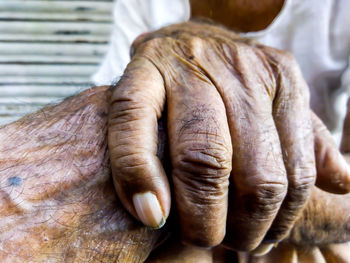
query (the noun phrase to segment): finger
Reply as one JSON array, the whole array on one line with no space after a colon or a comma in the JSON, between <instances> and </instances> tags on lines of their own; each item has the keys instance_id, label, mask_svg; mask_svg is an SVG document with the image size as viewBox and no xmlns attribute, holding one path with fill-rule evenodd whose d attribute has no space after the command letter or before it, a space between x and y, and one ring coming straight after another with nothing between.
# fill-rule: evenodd
<instances>
[{"instance_id":1,"label":"finger","mask_svg":"<svg viewBox=\"0 0 350 263\"><path fill-rule=\"evenodd\" d=\"M278 132L281 144L283 157L288 179L288 191L278 214L264 240L265 243L275 243L287 236L294 223L305 206L310 195L313 186L315 182L316 173L313 141L314 141L312 126L309 107L309 97L308 88L304 80L297 64L292 57L287 53L283 52L277 53L275 50L270 56L271 63L276 73L277 91L274 101L273 115Z\"/></svg>"},{"instance_id":2,"label":"finger","mask_svg":"<svg viewBox=\"0 0 350 263\"><path fill-rule=\"evenodd\" d=\"M162 112L165 99L165 91L161 75L153 65L145 59L140 57L135 57L128 66L123 76L117 85L111 96L108 135L108 140L113 177L117 193L123 204L129 212L148 226L157 228L163 224L169 212L170 206L170 195L168 183L165 173L160 161L157 156L157 121L160 117Z\"/></svg>"},{"instance_id":3,"label":"finger","mask_svg":"<svg viewBox=\"0 0 350 263\"><path fill-rule=\"evenodd\" d=\"M334 243L339 243L348 241L350 238L349 206L350 194L344 195L338 195L325 192L316 187L314 187L310 198L307 205L298 219L295 223L293 228L288 238L288 241L301 247L313 245L318 246L322 246Z\"/></svg>"},{"instance_id":4,"label":"finger","mask_svg":"<svg viewBox=\"0 0 350 263\"><path fill-rule=\"evenodd\" d=\"M347 243L335 244L333 244L326 246L320 248L323 255L327 263L328 262L345 263L349 263L350 261L350 244L348 241Z\"/></svg>"},{"instance_id":5,"label":"finger","mask_svg":"<svg viewBox=\"0 0 350 263\"><path fill-rule=\"evenodd\" d=\"M178 66L182 73L172 85L167 94L168 102L168 125L170 153L173 169L172 176L174 184L175 198L184 242L198 246L209 247L218 245L222 240L225 234L227 207L227 200L229 176L231 171L231 165L232 151L230 134L223 102L214 85L195 68L188 66Z\"/></svg>"},{"instance_id":6,"label":"finger","mask_svg":"<svg viewBox=\"0 0 350 263\"><path fill-rule=\"evenodd\" d=\"M306 248L302 247L297 250L298 258L298 262L303 263L326 263L326 261L318 247Z\"/></svg>"},{"instance_id":7,"label":"finger","mask_svg":"<svg viewBox=\"0 0 350 263\"><path fill-rule=\"evenodd\" d=\"M233 149L232 170L229 199L229 208L227 230L224 244L229 248L244 251L251 251L259 245L273 221L286 194L287 184L287 179L281 151L279 138L272 115L272 100L274 92L274 85L271 79L271 73L266 67L267 62L260 52L244 45L245 44L233 44L235 68L240 69L240 75L227 76L221 71L219 80L228 80L218 85L223 88L222 92L225 96L225 101L230 127ZM222 65L215 68L224 68Z\"/></svg>"},{"instance_id":8,"label":"finger","mask_svg":"<svg viewBox=\"0 0 350 263\"><path fill-rule=\"evenodd\" d=\"M285 243L279 243L277 247L273 248L268 254L261 256L251 256L250 259L249 263L272 263L276 262L291 263L298 263L297 251L293 245Z\"/></svg>"},{"instance_id":9,"label":"finger","mask_svg":"<svg viewBox=\"0 0 350 263\"><path fill-rule=\"evenodd\" d=\"M348 193L350 190L350 170L349 166L346 161L342 155L339 151L335 142L332 136L320 119L313 113L311 114L313 125L313 129L315 145L315 154L317 173L316 185L320 188L331 193L344 194Z\"/></svg>"},{"instance_id":10,"label":"finger","mask_svg":"<svg viewBox=\"0 0 350 263\"><path fill-rule=\"evenodd\" d=\"M212 250L200 248L183 244L181 242L180 235L174 234L163 244L159 247L152 251L152 252L145 262L146 263L174 263L178 262L187 263L195 262L202 263L213 263L213 252Z\"/></svg>"},{"instance_id":11,"label":"finger","mask_svg":"<svg viewBox=\"0 0 350 263\"><path fill-rule=\"evenodd\" d=\"M223 247L223 246L220 245L212 249L213 253L212 258L212 262L214 263L218 263L235 262L244 263L244 260L243 262L239 261L239 259L236 251L228 250Z\"/></svg>"}]
</instances>

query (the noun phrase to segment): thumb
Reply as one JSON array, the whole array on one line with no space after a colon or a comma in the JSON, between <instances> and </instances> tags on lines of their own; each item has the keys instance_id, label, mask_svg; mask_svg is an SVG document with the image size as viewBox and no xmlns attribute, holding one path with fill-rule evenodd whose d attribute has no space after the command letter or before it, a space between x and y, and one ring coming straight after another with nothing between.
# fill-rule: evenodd
<instances>
[{"instance_id":1,"label":"thumb","mask_svg":"<svg viewBox=\"0 0 350 263\"><path fill-rule=\"evenodd\" d=\"M312 117L315 148L315 154L317 173L316 185L323 190L333 193L338 194L344 194L350 192L350 169L346 161L338 149L336 144L332 136L326 127L318 117L312 112Z\"/></svg>"}]
</instances>

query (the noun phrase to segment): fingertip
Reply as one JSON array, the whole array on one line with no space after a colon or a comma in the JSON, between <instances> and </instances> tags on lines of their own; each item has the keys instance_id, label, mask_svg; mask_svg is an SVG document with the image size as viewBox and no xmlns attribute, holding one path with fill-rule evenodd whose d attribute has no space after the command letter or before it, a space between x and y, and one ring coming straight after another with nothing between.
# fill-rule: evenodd
<instances>
[{"instance_id":1,"label":"fingertip","mask_svg":"<svg viewBox=\"0 0 350 263\"><path fill-rule=\"evenodd\" d=\"M143 224L152 228L159 229L165 224L166 220L163 210L158 199L154 193L150 192L146 192L144 193L138 193L133 195L133 204L137 215L140 220Z\"/></svg>"},{"instance_id":2,"label":"fingertip","mask_svg":"<svg viewBox=\"0 0 350 263\"><path fill-rule=\"evenodd\" d=\"M350 168L347 162L342 154L338 149L336 144L331 134L326 127L318 117L313 113L311 114L314 128L313 127L314 137L316 166L317 170L316 186L320 188L325 191L336 194L344 194L349 193L350 189Z\"/></svg>"},{"instance_id":3,"label":"fingertip","mask_svg":"<svg viewBox=\"0 0 350 263\"><path fill-rule=\"evenodd\" d=\"M317 160L317 177L316 186L320 187L321 189L331 193L338 194L346 194L350 192L350 168L348 164L340 152L336 149L327 149L321 160Z\"/></svg>"},{"instance_id":4,"label":"fingertip","mask_svg":"<svg viewBox=\"0 0 350 263\"><path fill-rule=\"evenodd\" d=\"M222 237L215 234L216 235L209 236L205 236L202 238L194 238L191 236L183 235L182 244L193 247L204 249L208 249L208 250L219 245L220 245L224 238L224 236L222 236Z\"/></svg>"},{"instance_id":5,"label":"fingertip","mask_svg":"<svg viewBox=\"0 0 350 263\"><path fill-rule=\"evenodd\" d=\"M251 252L251 254L258 257L261 256L268 254L273 248L277 246L277 244L273 243L265 243L261 244L255 249Z\"/></svg>"}]
</instances>

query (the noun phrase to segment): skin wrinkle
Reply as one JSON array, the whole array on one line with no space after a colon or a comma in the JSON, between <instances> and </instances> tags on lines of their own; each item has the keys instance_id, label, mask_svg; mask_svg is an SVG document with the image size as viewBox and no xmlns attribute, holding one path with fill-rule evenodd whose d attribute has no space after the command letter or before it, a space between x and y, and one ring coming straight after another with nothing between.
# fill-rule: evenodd
<instances>
[{"instance_id":1,"label":"skin wrinkle","mask_svg":"<svg viewBox=\"0 0 350 263\"><path fill-rule=\"evenodd\" d=\"M110 169L107 156L105 130L107 117L95 113L101 109L107 110L105 97L107 88L94 88L79 95L74 99L60 106L70 109L72 113L62 113L59 106L48 109L46 123L50 124L67 115L73 116L76 104L95 104L96 108L90 108L89 113L97 122L79 126L81 137L75 137L71 143L77 147L84 146L91 147L91 156L80 158L74 150L68 152L54 151L55 155L65 154L58 159L51 151L41 152L42 156L37 156L38 160L44 159L49 163L53 160L59 159L69 167L72 161L76 161L77 167L87 167L83 165L92 158L91 163L97 163L98 170L88 168L77 176L91 178L83 183L72 183L72 187L60 188L62 174L57 174L54 183L58 190L54 196L43 195L31 206L24 207L22 203L18 203L7 193L12 190L26 185L31 174L22 175L24 179L21 186L4 188L3 184L8 185L6 180L2 180L0 194L0 256L1 262L122 262L142 262L152 250L162 232L169 231L165 229L154 231L142 226L131 218L122 207L111 184ZM312 198L303 214L298 220L289 241L294 244L312 246L317 239L317 244L326 244L347 239L350 232L348 216L350 212L348 205L349 195L338 196L329 194L314 188ZM12 131L17 132L16 141L3 141L1 149L8 149L7 145L11 145L19 156L16 160L20 163L30 156L22 153L37 143L36 136L41 136L48 132L47 126L40 125L40 115L33 114L28 116L33 122L38 121L35 125L28 121L22 120L6 126L0 130L0 137ZM194 248L182 247L179 253L170 248L165 249L161 245L160 250L166 255L172 257L177 254L181 263L190 260L197 259L202 262L203 253ZM0 179L9 178L17 173L17 165L10 165L9 169L0 169ZM42 173L41 177L52 177L41 169L42 161L37 166L34 159L31 163L24 162L27 168L33 167L33 172ZM6 158L10 152L0 150L1 167L7 163ZM46 139L48 144L52 147L63 147L57 140L53 145L50 139ZM22 140L30 140L24 148L14 146L18 141L23 147ZM35 128L37 134L27 138L27 131ZM178 234L178 229L173 226L172 232ZM19 124L24 122L28 123L19 129ZM44 183L41 188L47 189L48 184ZM57 133L69 135L61 130ZM201 215L200 209L193 211ZM151 258L157 258L156 251ZM84 145L90 141L95 144ZM7 162L16 162L15 158ZM45 145L45 141L41 141L41 145ZM53 162L53 167L58 164Z\"/></svg>"},{"instance_id":2,"label":"skin wrinkle","mask_svg":"<svg viewBox=\"0 0 350 263\"><path fill-rule=\"evenodd\" d=\"M106 101L106 94L102 88L88 91L57 106L49 109L45 114L45 122L30 115L27 119L22 119L27 122L18 129L17 123L7 126L10 132L21 132L10 143L22 140L30 141L23 148L14 150L20 154L10 161L15 162L20 162L24 155L20 153L37 145L44 146L46 141L35 141L36 136L45 135L61 119L73 120L77 121L77 126L72 125L69 121L70 129L78 136L71 136L67 134L69 141L65 140L65 136L60 137L55 135L54 131L61 135L62 129L53 129L49 137L57 141L52 144L46 140L49 147L41 148L41 154L48 157L37 156L40 166L35 163L24 164L28 167L33 166L31 173L37 171L41 180L54 177L42 167L62 165L55 174L55 182L48 180L48 184L44 185L41 200L43 205L54 209L41 209L29 199L31 195L38 195L24 187L22 192L11 189L15 194L10 197L18 199L18 206L24 209L26 218L21 217L23 229L14 228L10 225L10 232L0 233L11 238L18 236L12 233L19 230L20 235L25 232L33 245L34 255L32 256L45 259L45 256L55 254L61 257L65 253L74 255L74 260L83 262L99 260L100 255L105 255L102 261L109 262L111 258L118 258L125 261L131 257L131 261L145 258L155 243L160 232L147 229L132 220L121 207L113 189L106 147L106 132L108 108ZM218 98L213 105L218 107L212 112L216 112L215 118L203 118L203 121L208 121L208 127L216 126L215 139L208 139L208 134L197 134L196 143L192 142L193 150L185 152L191 140L184 140L185 144L169 145L172 151L178 146L176 153L180 156L179 160L185 160L187 166L177 172L174 176L175 192L177 187L182 191L188 187L189 191L185 191L179 195L178 206L181 210L182 202L193 207L188 215L192 216L191 212L198 216L206 217L209 227L205 229L205 234L196 222L192 222L181 230L198 235L210 235L213 239L200 245L211 245L219 241L225 232L221 232L216 237L215 226L222 220L226 224L226 209L210 210L220 208L227 208L227 179L230 169L230 153L225 152L229 149L220 150L223 145L228 145L232 138L228 135L218 137L221 128L229 126L219 118L227 111L221 98L214 88L219 88L206 81L200 80L197 88L210 98ZM243 171L243 175L252 174L248 181L243 177L237 179L246 200L239 200L236 207L246 209L249 214L254 206L248 206L257 200L267 207L258 206L258 212L255 217L241 216L254 228L259 222L250 219L257 218L268 225L270 220L260 217L266 210L275 210L268 205L278 203L281 198L279 194L285 183L279 179L275 181L270 174L282 173L281 167L277 166L271 168L267 165L256 166L263 170L255 170L245 163L246 159L242 158L242 164L238 163L234 169ZM146 84L163 83L166 78L161 77L154 69L154 63L150 63L147 59L141 58L136 49L136 58L128 67L132 74L127 80L132 82L123 83L128 89L124 89L120 86L122 96L132 96L132 90L129 85L136 85L138 93ZM156 110L150 119L131 128L138 128L137 126L147 125L155 132L149 137L142 137L143 133L139 130L133 134L136 140L138 136L145 141L151 141L151 146L144 144L152 149L152 157L156 157L157 139L156 126L159 115ZM238 135L245 139L246 133L251 132L250 127L256 128L261 135L254 137L255 140L270 146L272 141L266 134L268 128L254 124L251 118L248 125L243 125L244 119L236 129ZM167 83L170 88L172 95L179 96L175 93L184 91L191 92L190 85L197 84L197 75L188 75L184 73L181 77L188 82L183 82L180 77L173 83ZM273 162L277 162L275 155L267 157L265 148L253 147L243 139L243 145L248 145L249 155L247 155L253 164L261 162L265 164L270 157ZM187 108L173 119L169 118L168 123L170 133L179 131L186 114L191 118L191 109L197 108L185 101ZM188 178L187 169L197 169L197 163L202 169L191 175L198 176L199 180L191 180L192 184L185 184L181 190L181 179ZM137 98L149 100L155 109L163 109L162 98L163 94L152 101L150 96L141 96L139 92ZM160 184L161 178L149 178L147 175L132 181L139 186L138 190L143 190L141 185L147 184L153 180ZM178 105L182 105L183 101L179 99L166 104L169 111L169 116L173 116L174 108ZM10 247L14 243L15 248L22 248L23 252L30 251L26 243L15 245L23 240L14 240L12 244L9 239L0 239L7 240ZM219 76L216 82L219 87L228 73L223 70L223 75L214 74L213 68L208 68L212 76ZM187 69L188 65L183 66L176 57L173 73ZM268 81L269 71L261 74L251 74L251 84L264 75ZM14 174L18 174L17 167L12 165L12 170L7 170L3 173L7 179ZM50 189L49 185L53 185L59 190L51 196L46 196L44 189ZM219 185L225 187L217 189L218 185L211 185L214 183L213 176L222 179L224 183ZM75 115L81 109L86 109L87 120ZM91 143L86 147L86 156L80 157L85 150L74 151L87 143ZM154 167L149 167L150 171L135 168L140 173L147 172L151 174L155 171ZM114 134L124 140L130 134L126 133ZM340 221L348 219L342 217L343 210L336 213ZM234 216L228 219L228 225L237 223ZM124 181L118 186L125 190L129 185ZM197 63L206 63L193 52ZM206 97L197 100L195 105L201 105ZM91 154L88 147L96 148L96 154ZM143 73L141 80L137 79L140 68ZM248 56L251 60L258 59L253 53ZM206 194L210 196L206 200L206 207L202 204ZM33 234L46 232L46 237L38 236ZM133 193L134 189L128 188L124 194ZM320 210L317 218L319 221L324 214ZM36 178L30 177L24 184L30 183ZM212 61L217 67L217 57L213 56ZM264 126L270 122L267 116L264 120ZM61 108L68 109L72 112L60 112ZM149 52L151 52L153 42L149 41ZM245 150L238 146L234 144L235 150ZM218 145L214 142L219 139L224 141ZM159 159L155 159L155 166L160 164ZM100 218L113 218L107 222ZM178 90L176 85L181 85L186 84ZM266 92L262 84L259 89ZM261 117L261 112L257 110L257 116ZM248 63L249 71L254 70L249 68L253 63ZM146 82L149 75L151 75L150 82ZM209 149L209 155L202 149ZM159 46L156 52L161 53L161 49ZM118 103L118 95L113 97ZM82 105L92 105L87 109ZM221 199L220 206L215 204ZM236 109L240 114L240 105ZM41 229L32 228L32 224ZM268 93L264 99L269 100ZM251 168L245 172L244 167ZM217 169L222 166L227 169ZM101 114L100 107L105 113ZM277 196L272 200L271 195ZM70 170L70 174L63 172ZM271 180L275 184L268 184ZM205 33L210 35L211 30ZM163 69L160 65L157 70ZM139 161L144 157L140 155ZM123 168L123 163L118 165ZM234 197L239 197L240 192ZM246 233L244 228L241 233ZM243 41L240 45L246 45ZM171 56L165 56L170 60ZM199 70L196 74L202 74ZM159 88L159 94L163 91ZM1 225L6 221L0 221ZM257 107L262 105L256 103ZM261 233L256 235L262 237ZM0 133L0 138L4 134ZM28 138L27 134L32 134ZM5 138L4 142L8 142Z\"/></svg>"},{"instance_id":3,"label":"skin wrinkle","mask_svg":"<svg viewBox=\"0 0 350 263\"><path fill-rule=\"evenodd\" d=\"M1 189L2 200L0 210L1 221L0 256L2 262L52 262L67 262L115 262L117 253L121 262L127 262L126 258L140 262L148 255L147 247L151 248L159 234L137 230L134 234L132 229L142 229L139 225L129 219L128 215L122 210L118 212L120 205L116 200L109 176L110 172L105 137L107 116L100 111L107 111L105 87L91 91L87 91L82 96L68 100L59 105L46 108L45 120L40 119L40 112L1 129L0 136L13 134L14 142L19 143L19 148L7 143L2 143L0 147L1 164L7 168L0 171L2 184L6 183L11 174L21 174L22 184ZM123 228L132 230L126 235L118 235ZM32 176L33 171L40 175L40 181L34 182L38 176ZM17 194L12 191L20 186L21 190ZM101 139L96 139L96 134L101 134ZM119 246L124 247L127 252L123 252ZM65 119L59 126L54 125ZM77 108L82 105L82 112ZM64 111L60 108L71 109ZM47 173L50 166L52 171ZM30 137L24 135L32 133ZM35 149L32 155L31 148Z\"/></svg>"},{"instance_id":4,"label":"skin wrinkle","mask_svg":"<svg viewBox=\"0 0 350 263\"><path fill-rule=\"evenodd\" d=\"M274 53L273 49L266 50L260 45L253 41L244 39L222 27L215 27L211 25L189 22L164 28L154 33L154 39L149 35L142 40L142 36L133 44L134 58L146 57L160 71L164 82L167 95L169 116L176 114L176 108L186 109L179 133L177 125L168 120L170 138L176 134L177 140L181 142L187 137L202 140L201 126L214 127L208 117L207 112L211 105L204 110L193 94L198 90L207 90L209 86L217 90L224 105L225 112L228 117L229 131L231 136L233 149L232 183L238 195L232 198L243 204L237 204L237 208L244 209L238 212L235 217L248 217L252 216L263 217L267 215L266 224L261 226L261 237L274 219L287 191L287 185L282 159L278 157L285 151L284 158L294 158L295 152L288 152L284 147L294 147L298 150L303 151L307 149L300 144L294 144L291 138L290 144L285 140L279 140L287 137L288 127L281 133L277 134L274 120L279 117L272 118L272 103L280 103L276 109L284 109L280 117L285 117L287 110L294 113L289 107L285 108L275 97L277 91L275 74L280 75L286 74L282 80L287 79L284 85L286 90L279 96L285 100L290 99L304 107L308 105L307 100L299 100L301 93L293 96L293 87L298 83L293 80L295 73L290 73L288 67L282 65L279 73L272 73L274 69L269 62L270 58L274 64L275 54L268 56L264 53ZM173 162L174 172L173 176L182 178L190 166L196 167L197 163L202 164L200 158L184 166L176 156L184 156L195 153L182 151L185 145L170 145L171 155L176 158ZM286 208L293 212L290 216L293 222L300 209L295 203L304 203L307 193L300 195L292 192L297 192L305 187L296 185L293 189L293 181L289 186L290 195L296 195L300 199L291 199ZM247 239L255 239L244 243L239 237L233 246L237 249L253 249L260 241L254 237L256 230L247 235ZM257 191L253 191L257 187L262 187L261 191L273 193L276 205L269 207L264 200L269 198ZM276 63L294 64L288 54L277 51ZM197 176L205 177L207 168L216 169L208 163L193 170ZM184 98L189 97L193 100L183 99L173 111L169 110L169 105L177 104L177 94L182 94ZM292 170L297 163L290 159L289 179L297 181ZM269 181L276 181L276 185L269 185L263 173L274 175ZM265 145L270 147L272 151L271 155L262 154L266 149ZM181 197L176 193L182 201L176 201L182 206L186 203L186 198ZM305 184L308 190L312 187L305 175ZM251 211L243 208L253 203ZM285 220L289 228L293 225L289 220ZM233 223L237 229L241 229L242 225ZM257 177L263 183L254 184ZM263 164L272 162L273 168ZM297 125L299 132L305 128ZM263 213L264 205L269 212ZM273 145L279 145L284 144L281 149ZM284 225L280 232L286 233ZM215 129L215 134L220 134L220 130ZM193 209L192 205L188 204L188 210ZM238 199L247 195L249 199ZM183 133L185 126L189 132ZM187 126L197 125L196 129ZM259 165L264 157L265 163ZM182 183L190 181L181 179ZM182 191L180 186L176 191ZM203 236L195 240L206 238ZM185 216L193 218L190 214ZM284 222L280 220L277 225ZM246 225L247 230L252 229ZM191 107L198 111L190 110ZM176 130L172 133L173 126ZM308 151L307 156L312 156ZM181 212L186 210L182 207ZM271 207L275 209L270 211Z\"/></svg>"}]
</instances>

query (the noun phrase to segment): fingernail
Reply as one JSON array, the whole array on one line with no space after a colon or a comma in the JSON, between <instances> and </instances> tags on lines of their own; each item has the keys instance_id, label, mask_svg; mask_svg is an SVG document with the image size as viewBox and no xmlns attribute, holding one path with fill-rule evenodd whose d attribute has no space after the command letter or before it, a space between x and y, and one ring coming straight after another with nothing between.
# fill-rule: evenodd
<instances>
[{"instance_id":1,"label":"fingernail","mask_svg":"<svg viewBox=\"0 0 350 263\"><path fill-rule=\"evenodd\" d=\"M275 244L276 247L280 241L281 240L275 239L264 239L262 242L262 244L273 244L271 243Z\"/></svg>"},{"instance_id":2,"label":"fingernail","mask_svg":"<svg viewBox=\"0 0 350 263\"><path fill-rule=\"evenodd\" d=\"M265 255L270 252L273 247L276 247L276 244L272 243L268 244L262 244L250 253L255 256L261 256Z\"/></svg>"},{"instance_id":3,"label":"fingernail","mask_svg":"<svg viewBox=\"0 0 350 263\"><path fill-rule=\"evenodd\" d=\"M161 228L165 223L165 221L161 207L156 195L150 192L146 192L146 193L135 194L133 197L133 203L137 214L142 223L146 225L147 226L154 228Z\"/></svg>"}]
</instances>

